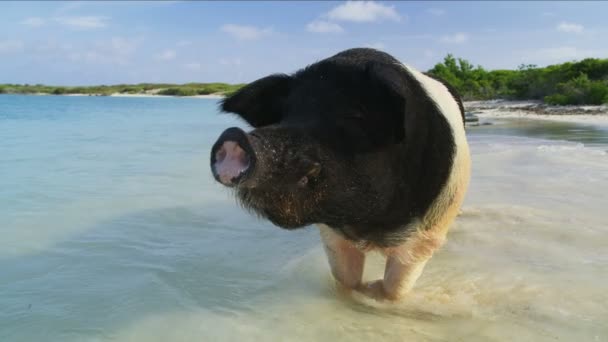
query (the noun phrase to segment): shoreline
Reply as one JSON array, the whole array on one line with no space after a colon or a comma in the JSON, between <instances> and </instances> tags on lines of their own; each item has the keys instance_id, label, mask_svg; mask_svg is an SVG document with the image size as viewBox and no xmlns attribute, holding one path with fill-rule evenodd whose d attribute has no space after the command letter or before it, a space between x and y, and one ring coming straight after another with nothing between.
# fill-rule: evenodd
<instances>
[{"instance_id":1,"label":"shoreline","mask_svg":"<svg viewBox=\"0 0 608 342\"><path fill-rule=\"evenodd\" d=\"M119 93L115 93L107 96L114 97L129 97L152 98L156 97L179 98L188 98L211 99L220 99L225 97L224 95L218 94L199 95L185 96L168 95L146 94L131 94ZM83 96L87 96L85 93Z\"/></svg>"},{"instance_id":2,"label":"shoreline","mask_svg":"<svg viewBox=\"0 0 608 342\"><path fill-rule=\"evenodd\" d=\"M608 105L587 105L557 106L547 105L539 101L518 101L496 100L489 100L487 101L467 101L463 103L466 112L471 112L480 118L493 119L529 119L551 121L568 122L604 126L608 127Z\"/></svg>"},{"instance_id":3,"label":"shoreline","mask_svg":"<svg viewBox=\"0 0 608 342\"><path fill-rule=\"evenodd\" d=\"M36 96L56 96L79 97L120 97L143 98L187 98L210 99L221 99L225 97L225 95L219 94L197 95L186 96L168 95L159 95L150 93L144 94L113 93L108 95L102 94L87 94L83 93L67 94L61 94L39 93L3 93L2 95L13 95Z\"/></svg>"}]
</instances>

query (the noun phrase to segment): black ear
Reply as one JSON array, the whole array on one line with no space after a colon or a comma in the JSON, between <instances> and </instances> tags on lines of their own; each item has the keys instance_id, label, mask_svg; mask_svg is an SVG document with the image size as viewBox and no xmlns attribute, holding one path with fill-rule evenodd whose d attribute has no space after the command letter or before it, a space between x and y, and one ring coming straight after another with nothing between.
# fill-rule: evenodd
<instances>
[{"instance_id":1,"label":"black ear","mask_svg":"<svg viewBox=\"0 0 608 342\"><path fill-rule=\"evenodd\" d=\"M247 123L256 128L262 126L270 125L281 121L285 108L285 101L289 93L292 77L282 74L275 74L257 80L240 89L234 94L224 99L221 104L221 111L235 113L244 119Z\"/></svg>"},{"instance_id":2,"label":"black ear","mask_svg":"<svg viewBox=\"0 0 608 342\"><path fill-rule=\"evenodd\" d=\"M393 132L394 143L401 142L405 137L405 123L406 97L405 81L401 70L399 68L402 66L378 62L369 62L366 66L366 71L376 98L381 99L379 102L382 107L383 120L386 122L386 128Z\"/></svg>"}]
</instances>

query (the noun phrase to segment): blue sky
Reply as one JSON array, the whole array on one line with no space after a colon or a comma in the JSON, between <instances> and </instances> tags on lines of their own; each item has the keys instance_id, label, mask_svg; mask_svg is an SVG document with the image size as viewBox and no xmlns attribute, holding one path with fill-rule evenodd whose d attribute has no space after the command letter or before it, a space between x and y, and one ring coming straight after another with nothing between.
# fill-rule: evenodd
<instances>
[{"instance_id":1,"label":"blue sky","mask_svg":"<svg viewBox=\"0 0 608 342\"><path fill-rule=\"evenodd\" d=\"M514 68L523 63L543 66L588 57L608 58L608 2L401 2L379 1L351 2L196 2L185 1L87 2L16 2L0 2L0 83L39 83L61 85L81 85L150 82L248 82L273 72L290 72L347 48L366 46L387 51L406 63L426 71L450 52L489 69Z\"/></svg>"}]
</instances>

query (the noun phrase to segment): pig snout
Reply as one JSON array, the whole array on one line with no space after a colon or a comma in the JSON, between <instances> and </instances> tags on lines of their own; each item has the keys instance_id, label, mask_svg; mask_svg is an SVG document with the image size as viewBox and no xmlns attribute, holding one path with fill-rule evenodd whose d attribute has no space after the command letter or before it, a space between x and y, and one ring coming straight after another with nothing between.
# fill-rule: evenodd
<instances>
[{"instance_id":1,"label":"pig snout","mask_svg":"<svg viewBox=\"0 0 608 342\"><path fill-rule=\"evenodd\" d=\"M235 126L224 131L213 146L211 152L211 170L216 180L226 186L234 186L245 180L252 172L255 166L255 155L246 133Z\"/></svg>"}]
</instances>

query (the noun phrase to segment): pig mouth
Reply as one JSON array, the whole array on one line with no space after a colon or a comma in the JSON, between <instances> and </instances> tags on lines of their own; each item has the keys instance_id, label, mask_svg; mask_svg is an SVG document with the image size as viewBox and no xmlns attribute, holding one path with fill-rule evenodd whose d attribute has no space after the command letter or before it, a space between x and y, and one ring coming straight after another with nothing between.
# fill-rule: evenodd
<instances>
[{"instance_id":1,"label":"pig mouth","mask_svg":"<svg viewBox=\"0 0 608 342\"><path fill-rule=\"evenodd\" d=\"M286 229L291 230L304 227L314 222L309 222L310 217L305 216L299 209L295 202L291 202L279 193L275 192L262 191L258 189L245 187L238 187L236 193L240 203L244 209L257 216L268 220L277 226Z\"/></svg>"}]
</instances>

